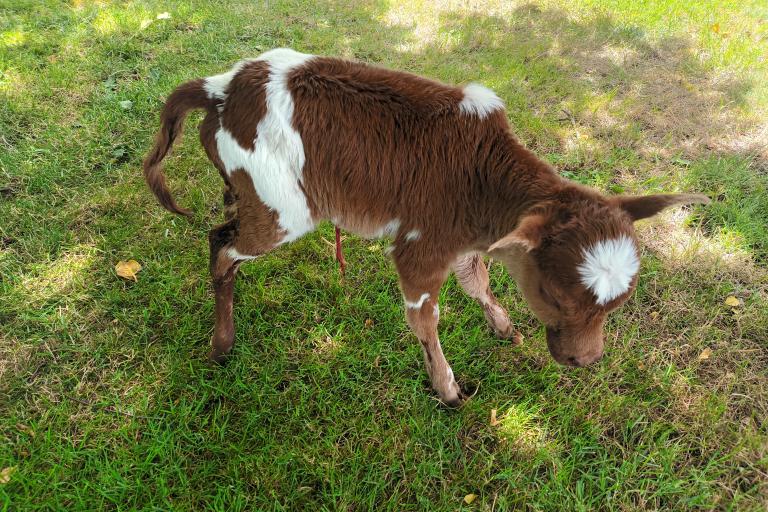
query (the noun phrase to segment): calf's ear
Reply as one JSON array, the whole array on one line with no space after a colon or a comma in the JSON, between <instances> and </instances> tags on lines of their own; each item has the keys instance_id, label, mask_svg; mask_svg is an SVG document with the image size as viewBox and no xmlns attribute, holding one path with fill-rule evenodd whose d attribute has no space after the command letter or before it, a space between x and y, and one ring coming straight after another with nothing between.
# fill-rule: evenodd
<instances>
[{"instance_id":1,"label":"calf's ear","mask_svg":"<svg viewBox=\"0 0 768 512\"><path fill-rule=\"evenodd\" d=\"M517 245L523 248L528 252L536 248L540 245L543 238L546 225L550 218L547 215L540 213L525 215L519 222L517 226L514 230L495 242L488 248L488 252L496 250L508 248L512 246Z\"/></svg>"},{"instance_id":2,"label":"calf's ear","mask_svg":"<svg viewBox=\"0 0 768 512\"><path fill-rule=\"evenodd\" d=\"M635 221L653 216L657 214L664 209L673 206L697 203L706 204L711 201L707 196L700 194L656 194L658 195L635 196L615 196L610 199L617 206L625 211Z\"/></svg>"}]
</instances>

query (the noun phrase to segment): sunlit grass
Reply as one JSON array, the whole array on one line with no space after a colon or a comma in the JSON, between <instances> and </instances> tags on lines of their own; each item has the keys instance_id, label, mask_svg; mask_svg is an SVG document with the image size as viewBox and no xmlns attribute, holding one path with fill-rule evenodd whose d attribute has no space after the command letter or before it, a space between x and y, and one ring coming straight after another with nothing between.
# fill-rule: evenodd
<instances>
[{"instance_id":1,"label":"sunlit grass","mask_svg":"<svg viewBox=\"0 0 768 512\"><path fill-rule=\"evenodd\" d=\"M48 300L52 297L64 293L79 293L87 287L87 277L91 276L90 272L96 255L94 248L85 246L75 246L52 262L37 264L32 267L28 276L20 281L15 296L22 297L26 304L31 307L35 304Z\"/></svg>"},{"instance_id":2,"label":"sunlit grass","mask_svg":"<svg viewBox=\"0 0 768 512\"><path fill-rule=\"evenodd\" d=\"M3 46L8 47L18 46L24 43L26 39L26 33L22 30L17 29L0 33L0 42Z\"/></svg>"}]
</instances>

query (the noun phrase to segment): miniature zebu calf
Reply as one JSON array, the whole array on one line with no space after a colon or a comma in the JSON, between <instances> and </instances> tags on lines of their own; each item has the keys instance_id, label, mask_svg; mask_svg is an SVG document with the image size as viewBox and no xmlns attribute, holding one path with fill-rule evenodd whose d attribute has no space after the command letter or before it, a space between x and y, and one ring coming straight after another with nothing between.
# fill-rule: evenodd
<instances>
[{"instance_id":1,"label":"miniature zebu calf","mask_svg":"<svg viewBox=\"0 0 768 512\"><path fill-rule=\"evenodd\" d=\"M306 55L287 49L277 49L238 63L227 73L184 83L170 95L164 108L155 145L143 164L146 180L161 204L173 213L190 214L173 200L159 165L180 133L186 113L193 108L207 110L200 128L201 143L224 180L225 223L210 230L210 266L215 294L215 327L210 358L221 362L233 347L235 332L232 315L234 278L239 265L307 234L323 219L364 237L388 236L405 303L407 321L420 341L432 386L445 404L458 405L464 396L441 349L437 331L439 290L452 269L463 289L483 306L488 323L500 338L516 335L507 314L490 291L482 255L489 254L505 264L537 317L545 324L547 344L553 357L562 364L584 366L600 358L604 350L602 328L606 315L625 301L636 286L640 258L632 221L651 216L671 205L709 201L705 196L680 194L637 197L609 197L559 177L552 167L523 147L510 132L502 101L491 90L476 84L456 88L410 74L343 60Z\"/></svg>"}]
</instances>

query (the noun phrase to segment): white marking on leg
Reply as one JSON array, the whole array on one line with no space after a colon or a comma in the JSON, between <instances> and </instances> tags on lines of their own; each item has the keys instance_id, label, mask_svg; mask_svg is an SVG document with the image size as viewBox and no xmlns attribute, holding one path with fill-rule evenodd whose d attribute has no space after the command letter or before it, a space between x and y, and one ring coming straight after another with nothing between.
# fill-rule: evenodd
<instances>
[{"instance_id":1,"label":"white marking on leg","mask_svg":"<svg viewBox=\"0 0 768 512\"><path fill-rule=\"evenodd\" d=\"M418 240L421 236L421 234L420 230L416 229L409 231L405 236L405 241L409 242Z\"/></svg>"},{"instance_id":2,"label":"white marking on leg","mask_svg":"<svg viewBox=\"0 0 768 512\"><path fill-rule=\"evenodd\" d=\"M582 283L595 295L597 304L603 305L623 294L629 289L632 280L639 270L639 260L636 246L632 239L623 234L619 238L599 241L589 248L583 250L584 262L577 267Z\"/></svg>"},{"instance_id":3,"label":"white marking on leg","mask_svg":"<svg viewBox=\"0 0 768 512\"><path fill-rule=\"evenodd\" d=\"M485 118L490 113L504 108L504 103L493 91L484 86L472 82L463 88L464 97L460 104L460 110L465 113L470 114L475 114L481 119Z\"/></svg>"},{"instance_id":4,"label":"white marking on leg","mask_svg":"<svg viewBox=\"0 0 768 512\"><path fill-rule=\"evenodd\" d=\"M227 256L236 261L247 260L252 260L257 258L257 256L245 255L241 253L234 247L229 247L226 252Z\"/></svg>"},{"instance_id":5,"label":"white marking on leg","mask_svg":"<svg viewBox=\"0 0 768 512\"><path fill-rule=\"evenodd\" d=\"M301 186L302 171L305 161L305 157L302 139L292 125L294 106L291 94L286 83L288 73L314 57L285 48L268 51L255 60L269 63L269 80L265 87L267 112L257 125L257 135L252 151L242 147L228 131L222 127L216 133L218 151L227 172L243 169L250 175L259 198L267 205L278 213L278 223L287 235L278 243L292 242L314 228L314 222Z\"/></svg>"},{"instance_id":6,"label":"white marking on leg","mask_svg":"<svg viewBox=\"0 0 768 512\"><path fill-rule=\"evenodd\" d=\"M406 307L410 309L419 309L423 306L424 302L430 298L430 293L425 293L420 296L417 302L409 302L406 298L405 303Z\"/></svg>"}]
</instances>

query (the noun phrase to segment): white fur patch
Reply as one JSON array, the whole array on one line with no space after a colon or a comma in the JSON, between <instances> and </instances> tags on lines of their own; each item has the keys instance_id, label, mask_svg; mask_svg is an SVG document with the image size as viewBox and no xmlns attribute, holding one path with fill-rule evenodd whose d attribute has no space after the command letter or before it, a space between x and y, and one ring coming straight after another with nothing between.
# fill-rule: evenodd
<instances>
[{"instance_id":1,"label":"white fur patch","mask_svg":"<svg viewBox=\"0 0 768 512\"><path fill-rule=\"evenodd\" d=\"M246 59L240 61L233 66L231 70L225 73L205 78L203 85L204 88L208 94L209 98L222 100L226 98L226 90L234 76L241 70L244 65L251 61L250 59Z\"/></svg>"},{"instance_id":2,"label":"white fur patch","mask_svg":"<svg viewBox=\"0 0 768 512\"><path fill-rule=\"evenodd\" d=\"M476 114L482 119L492 112L504 108L504 103L493 91L484 86L475 83L471 83L463 88L464 97L460 104L460 110L465 113L470 114Z\"/></svg>"},{"instance_id":3,"label":"white fur patch","mask_svg":"<svg viewBox=\"0 0 768 512\"><path fill-rule=\"evenodd\" d=\"M420 230L416 229L408 232L405 236L405 241L409 242L418 240L421 236L421 234Z\"/></svg>"},{"instance_id":4,"label":"white fur patch","mask_svg":"<svg viewBox=\"0 0 768 512\"><path fill-rule=\"evenodd\" d=\"M227 248L226 254L232 259L237 261L248 260L252 260L258 257L257 256L245 255L241 253L234 247Z\"/></svg>"},{"instance_id":5,"label":"white fur patch","mask_svg":"<svg viewBox=\"0 0 768 512\"><path fill-rule=\"evenodd\" d=\"M628 236L623 235L618 238L598 242L588 249L583 250L584 259L583 263L577 267L582 282L596 297L596 303L604 305L627 291L633 278L639 270L639 260L636 246Z\"/></svg>"},{"instance_id":6,"label":"white fur patch","mask_svg":"<svg viewBox=\"0 0 768 512\"><path fill-rule=\"evenodd\" d=\"M293 241L313 229L315 225L304 194L300 186L305 157L303 143L299 134L292 126L294 104L286 83L287 75L291 70L307 62L312 56L285 49L275 49L263 54L255 60L269 63L269 80L266 85L266 113L257 126L257 136L252 151L241 147L232 134L222 127L216 133L218 151L227 172L243 169L249 174L259 197L266 205L277 212L279 225L287 233L280 243ZM217 93L226 89L223 85L225 74L211 82L210 90Z\"/></svg>"},{"instance_id":7,"label":"white fur patch","mask_svg":"<svg viewBox=\"0 0 768 512\"><path fill-rule=\"evenodd\" d=\"M396 236L398 232L400 225L400 219L393 219L384 226L375 231L373 235L374 238L389 237L391 238Z\"/></svg>"},{"instance_id":8,"label":"white fur patch","mask_svg":"<svg viewBox=\"0 0 768 512\"><path fill-rule=\"evenodd\" d=\"M410 309L419 309L423 306L424 302L430 298L430 293L425 293L420 296L417 302L409 302L406 298L405 303L406 307Z\"/></svg>"}]
</instances>

